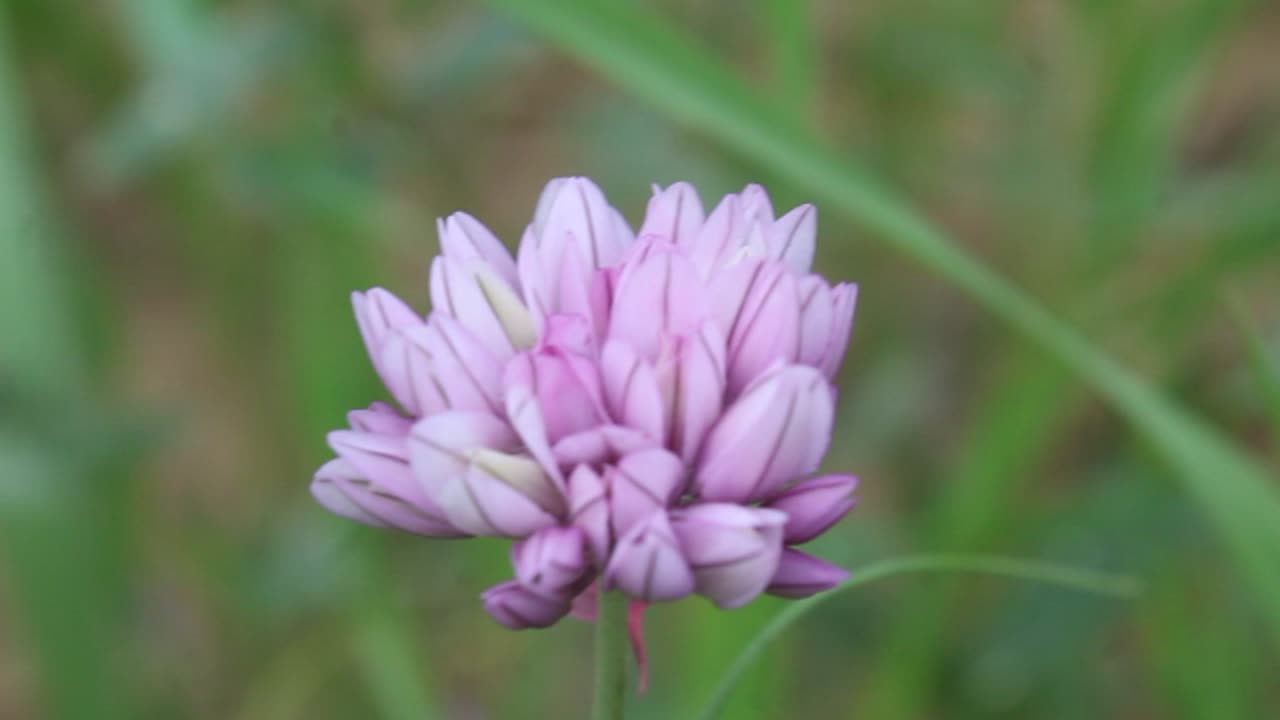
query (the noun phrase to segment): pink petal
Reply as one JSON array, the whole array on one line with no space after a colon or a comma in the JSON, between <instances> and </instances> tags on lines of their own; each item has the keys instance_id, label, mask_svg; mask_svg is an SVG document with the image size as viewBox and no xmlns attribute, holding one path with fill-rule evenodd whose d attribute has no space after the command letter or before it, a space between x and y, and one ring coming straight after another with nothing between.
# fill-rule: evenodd
<instances>
[{"instance_id":1,"label":"pink petal","mask_svg":"<svg viewBox=\"0 0 1280 720\"><path fill-rule=\"evenodd\" d=\"M491 535L516 538L527 537L540 529L556 525L559 521L555 513L542 505L549 499L550 487L535 494L526 487L520 487L510 475L504 475L478 460L471 463L462 474L448 477L440 483L436 496L444 515L455 526L474 535ZM526 483L542 482L529 474L542 472L531 459L520 471L526 475L521 479Z\"/></svg>"},{"instance_id":2,"label":"pink petal","mask_svg":"<svg viewBox=\"0 0 1280 720\"><path fill-rule=\"evenodd\" d=\"M504 377L504 385L508 394L517 388L526 391L535 400L548 443L554 443L561 438L602 424L607 418L597 367L589 358L553 347L545 347L538 350L519 354L508 363Z\"/></svg>"},{"instance_id":3,"label":"pink petal","mask_svg":"<svg viewBox=\"0 0 1280 720\"><path fill-rule=\"evenodd\" d=\"M610 493L610 504L613 532L620 536L653 512L663 510L672 503L684 485L684 466L678 457L662 449L654 448L631 453L604 470L604 478Z\"/></svg>"},{"instance_id":4,"label":"pink petal","mask_svg":"<svg viewBox=\"0 0 1280 720\"><path fill-rule=\"evenodd\" d=\"M570 475L567 482L567 496L569 508L569 520L575 526L581 529L590 549L594 565L598 569L603 567L607 559L612 538L609 515L609 499L603 480L590 466L584 464L576 467Z\"/></svg>"},{"instance_id":5,"label":"pink petal","mask_svg":"<svg viewBox=\"0 0 1280 720\"><path fill-rule=\"evenodd\" d=\"M773 224L769 231L769 256L780 261L797 274L809 273L815 253L816 229L817 221L815 208L811 205L805 204L793 209Z\"/></svg>"},{"instance_id":6,"label":"pink petal","mask_svg":"<svg viewBox=\"0 0 1280 720\"><path fill-rule=\"evenodd\" d=\"M564 476L550 443L546 425L536 396L530 385L516 384L506 389L506 407L508 419L529 454L538 461L555 482L564 487Z\"/></svg>"},{"instance_id":7,"label":"pink petal","mask_svg":"<svg viewBox=\"0 0 1280 720\"><path fill-rule=\"evenodd\" d=\"M570 611L570 601L566 599L548 598L537 594L524 587L516 580L510 580L489 588L482 595L482 600L487 612L501 624L511 629L522 629L550 627Z\"/></svg>"},{"instance_id":8,"label":"pink petal","mask_svg":"<svg viewBox=\"0 0 1280 720\"><path fill-rule=\"evenodd\" d=\"M658 360L656 375L661 394L669 447L676 451L687 463L695 461L705 435L720 415L724 399L726 383L725 341L716 324L708 320L695 332L668 345Z\"/></svg>"},{"instance_id":9,"label":"pink petal","mask_svg":"<svg viewBox=\"0 0 1280 720\"><path fill-rule=\"evenodd\" d=\"M606 585L618 587L631 596L649 602L678 599L692 592L694 584L693 575L681 551L664 512L658 510L641 522L634 525L629 532L619 538L604 575Z\"/></svg>"},{"instance_id":10,"label":"pink petal","mask_svg":"<svg viewBox=\"0 0 1280 720\"><path fill-rule=\"evenodd\" d=\"M650 199L643 224L639 231L638 236L652 235L661 237L687 251L691 248L704 221L704 211L695 189L687 182L677 182L665 189L655 187L654 196Z\"/></svg>"},{"instance_id":11,"label":"pink petal","mask_svg":"<svg viewBox=\"0 0 1280 720\"><path fill-rule=\"evenodd\" d=\"M830 332L831 340L818 367L829 377L834 377L843 359L849 340L857 296L857 285L842 283L835 287L833 294L834 307L832 328Z\"/></svg>"},{"instance_id":12,"label":"pink petal","mask_svg":"<svg viewBox=\"0 0 1280 720\"><path fill-rule=\"evenodd\" d=\"M792 548L787 548L783 550L777 570L766 591L773 595L791 598L803 598L836 587L848 577L848 571L824 560Z\"/></svg>"},{"instance_id":13,"label":"pink petal","mask_svg":"<svg viewBox=\"0 0 1280 720\"><path fill-rule=\"evenodd\" d=\"M498 450L511 450L519 445L519 439L509 426L500 419L487 413L466 411L447 411L423 418L413 426L408 443L410 464L415 476L428 495L434 497L442 482L465 473L470 463L472 451L483 448Z\"/></svg>"},{"instance_id":14,"label":"pink petal","mask_svg":"<svg viewBox=\"0 0 1280 720\"><path fill-rule=\"evenodd\" d=\"M789 271L776 263L758 260L746 260L725 269L711 286L715 317L728 341L728 391L733 396L776 362L795 362L800 321L799 299L795 280Z\"/></svg>"},{"instance_id":15,"label":"pink petal","mask_svg":"<svg viewBox=\"0 0 1280 720\"><path fill-rule=\"evenodd\" d=\"M851 494L857 483L857 477L847 474L830 474L797 483L767 501L765 506L786 512L787 518L784 539L787 544L799 544L813 539L834 525L856 503Z\"/></svg>"},{"instance_id":16,"label":"pink petal","mask_svg":"<svg viewBox=\"0 0 1280 720\"><path fill-rule=\"evenodd\" d=\"M731 194L725 196L706 219L691 247L685 247L700 276L705 280L715 277L723 266L727 264L742 247L746 229L738 196Z\"/></svg>"},{"instance_id":17,"label":"pink petal","mask_svg":"<svg viewBox=\"0 0 1280 720\"><path fill-rule=\"evenodd\" d=\"M609 327L609 339L628 343L641 357L651 360L657 357L661 337L666 334L681 334L691 331L706 319L707 291L690 261L674 251L657 251L628 269L621 278L613 302Z\"/></svg>"},{"instance_id":18,"label":"pink petal","mask_svg":"<svg viewBox=\"0 0 1280 720\"><path fill-rule=\"evenodd\" d=\"M800 324L797 345L798 350L796 360L800 363L817 367L822 363L832 343L832 332L835 308L831 289L821 277L816 275L808 275L799 279L799 298Z\"/></svg>"},{"instance_id":19,"label":"pink petal","mask_svg":"<svg viewBox=\"0 0 1280 720\"><path fill-rule=\"evenodd\" d=\"M553 526L542 529L512 547L512 556L517 578L524 587L537 594L560 599L576 596L581 589L589 564L585 535L582 530L576 527Z\"/></svg>"},{"instance_id":20,"label":"pink petal","mask_svg":"<svg viewBox=\"0 0 1280 720\"><path fill-rule=\"evenodd\" d=\"M515 262L510 252L490 230L468 213L458 212L436 222L443 254L465 264L475 261L483 262L496 274L514 288L520 288Z\"/></svg>"},{"instance_id":21,"label":"pink petal","mask_svg":"<svg viewBox=\"0 0 1280 720\"><path fill-rule=\"evenodd\" d=\"M553 455L562 467L573 467L580 464L597 465L613 462L627 454L655 446L656 442L646 434L632 428L612 424L595 427L566 437L558 441L552 449Z\"/></svg>"},{"instance_id":22,"label":"pink petal","mask_svg":"<svg viewBox=\"0 0 1280 720\"><path fill-rule=\"evenodd\" d=\"M441 537L457 537L465 535L445 520L437 507L421 498L410 499L373 484L352 466L340 458L328 462L316 472L311 485L311 492L319 503L334 513L371 526L388 527L423 535Z\"/></svg>"},{"instance_id":23,"label":"pink petal","mask_svg":"<svg viewBox=\"0 0 1280 720\"><path fill-rule=\"evenodd\" d=\"M535 328L528 311L516 290L484 264L475 262L465 264L439 255L432 264L430 286L433 309L456 319L499 359L506 359L519 350L531 347L536 339Z\"/></svg>"},{"instance_id":24,"label":"pink petal","mask_svg":"<svg viewBox=\"0 0 1280 720\"><path fill-rule=\"evenodd\" d=\"M737 504L711 503L687 507L671 512L671 526L695 576L697 592L711 599L720 608L734 608L746 604L768 586L777 569L782 549L782 536L786 515L776 510L745 507Z\"/></svg>"},{"instance_id":25,"label":"pink petal","mask_svg":"<svg viewBox=\"0 0 1280 720\"><path fill-rule=\"evenodd\" d=\"M758 220L764 224L768 225L773 223L774 219L773 209L767 192L760 184L752 183L746 186L740 194L742 201L744 215L750 220Z\"/></svg>"},{"instance_id":26,"label":"pink petal","mask_svg":"<svg viewBox=\"0 0 1280 720\"><path fill-rule=\"evenodd\" d=\"M612 417L617 421L645 433L655 441L660 442L665 438L662 397L653 368L636 354L629 344L611 339L605 346L601 359L601 367L607 406Z\"/></svg>"},{"instance_id":27,"label":"pink petal","mask_svg":"<svg viewBox=\"0 0 1280 720\"><path fill-rule=\"evenodd\" d=\"M834 409L832 391L824 376L808 366L787 366L769 374L747 389L726 411L707 437L695 479L695 489L703 499L723 501L749 501L767 496L789 481L812 472L817 466L830 440Z\"/></svg>"},{"instance_id":28,"label":"pink petal","mask_svg":"<svg viewBox=\"0 0 1280 720\"><path fill-rule=\"evenodd\" d=\"M559 184L548 210L543 218L540 233L544 238L544 243L559 243L571 236L590 269L602 268L617 263L630 240L630 233L607 202L599 188L587 178L572 177Z\"/></svg>"},{"instance_id":29,"label":"pink petal","mask_svg":"<svg viewBox=\"0 0 1280 720\"><path fill-rule=\"evenodd\" d=\"M393 408L385 402L375 401L366 409L351 410L347 415L348 424L355 430L380 434L406 435L413 424L412 420L401 415Z\"/></svg>"}]
</instances>

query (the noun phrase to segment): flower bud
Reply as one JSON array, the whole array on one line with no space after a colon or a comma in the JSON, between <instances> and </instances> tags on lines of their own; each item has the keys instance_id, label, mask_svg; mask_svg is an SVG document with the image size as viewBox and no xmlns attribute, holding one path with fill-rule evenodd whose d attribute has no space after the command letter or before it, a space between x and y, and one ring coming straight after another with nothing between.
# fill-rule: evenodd
<instances>
[{"instance_id":1,"label":"flower bud","mask_svg":"<svg viewBox=\"0 0 1280 720\"><path fill-rule=\"evenodd\" d=\"M356 506L363 515L379 519L380 524L422 534L452 536L465 534L448 522L442 510L416 482L408 462L408 448L404 432L381 433L362 430L344 430L329 433L328 442L341 459L323 466L313 480L313 492L326 506L338 513L350 516L347 511ZM389 426L388 418L379 410L370 410L353 412L353 425L382 423Z\"/></svg>"},{"instance_id":2,"label":"flower bud","mask_svg":"<svg viewBox=\"0 0 1280 720\"><path fill-rule=\"evenodd\" d=\"M557 183L549 184L540 199L532 228L537 246L544 258L554 263L559 257L564 243L572 243L592 270L616 264L632 240L631 232L617 210L609 206L603 194L595 184L586 178L572 177Z\"/></svg>"},{"instance_id":3,"label":"flower bud","mask_svg":"<svg viewBox=\"0 0 1280 720\"><path fill-rule=\"evenodd\" d=\"M829 342L821 358L815 365L829 378L834 377L843 359L849 340L855 309L858 289L856 284L842 283L837 285L832 292L833 311Z\"/></svg>"},{"instance_id":4,"label":"flower bud","mask_svg":"<svg viewBox=\"0 0 1280 720\"><path fill-rule=\"evenodd\" d=\"M423 535L439 537L457 537L466 535L445 520L440 509L420 495L411 500L385 487L374 484L348 463L340 459L334 459L321 466L315 474L310 488L313 496L324 507L334 513L367 525L392 528Z\"/></svg>"},{"instance_id":5,"label":"flower bud","mask_svg":"<svg viewBox=\"0 0 1280 720\"><path fill-rule=\"evenodd\" d=\"M616 586L632 597L649 602L679 599L694 589L694 577L677 541L665 511L655 511L647 518L637 523L625 534L618 538L604 575L605 586Z\"/></svg>"},{"instance_id":6,"label":"flower bud","mask_svg":"<svg viewBox=\"0 0 1280 720\"><path fill-rule=\"evenodd\" d=\"M445 313L437 312L432 314L427 324L408 327L392 331L384 342L382 360L387 387L402 406L414 415L423 416L450 410L484 411L496 414L500 412L502 366L494 355L456 320Z\"/></svg>"},{"instance_id":7,"label":"flower bud","mask_svg":"<svg viewBox=\"0 0 1280 720\"><path fill-rule=\"evenodd\" d=\"M586 357L554 347L546 347L519 354L506 366L504 383L507 393L517 388L525 391L534 399L548 442L553 444L561 438L599 425L607 420L598 372L594 364Z\"/></svg>"},{"instance_id":8,"label":"flower bud","mask_svg":"<svg viewBox=\"0 0 1280 720\"><path fill-rule=\"evenodd\" d=\"M368 408L352 410L347 415L348 424L355 430L372 433L398 435L403 436L407 435L414 421L401 415L386 402L374 401Z\"/></svg>"},{"instance_id":9,"label":"flower bud","mask_svg":"<svg viewBox=\"0 0 1280 720\"><path fill-rule=\"evenodd\" d=\"M542 529L512 547L512 558L517 578L522 586L541 596L559 599L572 598L582 590L590 562L584 532L576 527L553 526Z\"/></svg>"},{"instance_id":10,"label":"flower bud","mask_svg":"<svg viewBox=\"0 0 1280 720\"><path fill-rule=\"evenodd\" d=\"M671 511L671 525L680 547L694 574L697 592L707 597L720 608L736 608L747 603L768 586L777 569L782 548L782 536L786 518L784 513L772 509L751 508L729 503L707 503Z\"/></svg>"},{"instance_id":11,"label":"flower bud","mask_svg":"<svg viewBox=\"0 0 1280 720\"><path fill-rule=\"evenodd\" d=\"M806 204L793 209L773 223L767 232L768 252L770 258L778 261L797 274L804 274L809 272L815 254L816 234L816 210L812 205Z\"/></svg>"},{"instance_id":12,"label":"flower bud","mask_svg":"<svg viewBox=\"0 0 1280 720\"><path fill-rule=\"evenodd\" d=\"M539 201L533 222L526 230L519 249L517 264L522 286L539 331L548 316L571 311L589 317L597 328L602 328L607 308L608 295L597 292L597 271L617 264L632 239L631 232L619 213L607 204L601 191L586 178L563 178L548 184Z\"/></svg>"},{"instance_id":13,"label":"flower bud","mask_svg":"<svg viewBox=\"0 0 1280 720\"><path fill-rule=\"evenodd\" d=\"M518 580L509 580L487 589L481 597L487 612L501 624L511 629L543 628L552 625L569 612L571 599L549 598L535 593L521 585Z\"/></svg>"},{"instance_id":14,"label":"flower bud","mask_svg":"<svg viewBox=\"0 0 1280 720\"><path fill-rule=\"evenodd\" d=\"M788 516L783 538L787 544L800 544L813 539L831 527L855 504L856 500L850 496L857 483L857 477L846 474L832 474L814 478L793 485L766 502L765 506L785 512Z\"/></svg>"},{"instance_id":15,"label":"flower bud","mask_svg":"<svg viewBox=\"0 0 1280 720\"><path fill-rule=\"evenodd\" d=\"M514 450L521 443L508 425L500 419L487 413L468 411L447 411L425 417L414 425L409 436L409 457L414 474L430 495L444 479L464 473L471 461L471 453L477 449Z\"/></svg>"},{"instance_id":16,"label":"flower bud","mask_svg":"<svg viewBox=\"0 0 1280 720\"><path fill-rule=\"evenodd\" d=\"M788 366L771 372L749 387L726 411L708 435L695 477L695 490L702 499L717 501L753 501L768 496L787 482L815 470L830 440L834 408L832 388L816 369L804 366Z\"/></svg>"},{"instance_id":17,"label":"flower bud","mask_svg":"<svg viewBox=\"0 0 1280 720\"><path fill-rule=\"evenodd\" d=\"M831 289L822 277L815 275L808 275L798 279L800 323L797 341L796 361L801 364L820 367L833 340L834 315L835 307Z\"/></svg>"},{"instance_id":18,"label":"flower bud","mask_svg":"<svg viewBox=\"0 0 1280 720\"><path fill-rule=\"evenodd\" d=\"M569 521L583 532L591 553L594 565L598 569L603 568L607 560L612 537L609 514L609 499L606 487L601 477L589 465L583 464L577 466L569 476L567 482L567 495L569 507Z\"/></svg>"},{"instance_id":19,"label":"flower bud","mask_svg":"<svg viewBox=\"0 0 1280 720\"><path fill-rule=\"evenodd\" d=\"M512 288L519 288L519 282L515 262L510 252L492 232L475 218L465 212L456 212L445 218L437 221L437 226L441 250L444 255L465 264L477 261L485 264Z\"/></svg>"},{"instance_id":20,"label":"flower bud","mask_svg":"<svg viewBox=\"0 0 1280 720\"><path fill-rule=\"evenodd\" d=\"M412 474L408 462L408 448L405 434L388 434L351 430L336 430L326 436L328 443L335 453L364 477L377 484L395 486L411 484Z\"/></svg>"},{"instance_id":21,"label":"flower bud","mask_svg":"<svg viewBox=\"0 0 1280 720\"><path fill-rule=\"evenodd\" d=\"M765 258L769 255L765 230L773 225L772 209L766 193L757 185L747 185L741 193L726 195L706 218L692 247L687 249L703 280L716 278L727 266L749 257Z\"/></svg>"},{"instance_id":22,"label":"flower bud","mask_svg":"<svg viewBox=\"0 0 1280 720\"><path fill-rule=\"evenodd\" d=\"M393 294L384 289L375 287L363 293L353 291L351 298L357 325L374 369L386 385L390 386L387 374L382 365L382 356L383 344L392 330L424 324L424 320L406 304Z\"/></svg>"},{"instance_id":23,"label":"flower bud","mask_svg":"<svg viewBox=\"0 0 1280 720\"><path fill-rule=\"evenodd\" d=\"M845 569L806 553L790 548L784 548L778 567L766 591L770 594L783 597L794 598L806 597L835 587L845 580L849 574Z\"/></svg>"},{"instance_id":24,"label":"flower bud","mask_svg":"<svg viewBox=\"0 0 1280 720\"><path fill-rule=\"evenodd\" d=\"M667 445L688 463L694 463L709 428L720 417L725 391L725 341L715 322L707 321L694 333L673 338L665 346L657 361L655 372L661 398Z\"/></svg>"},{"instance_id":25,"label":"flower bud","mask_svg":"<svg viewBox=\"0 0 1280 720\"><path fill-rule=\"evenodd\" d=\"M473 534L520 538L527 537L538 530L556 524L565 511L563 496L534 460L525 456L507 454L485 449L470 452L470 463L462 474L444 478L438 487L437 500L445 515L453 525Z\"/></svg>"},{"instance_id":26,"label":"flower bud","mask_svg":"<svg viewBox=\"0 0 1280 720\"><path fill-rule=\"evenodd\" d=\"M664 189L654 186L654 194L648 204L644 222L637 235L642 237L647 235L660 237L682 249L686 254L691 250L704 220L704 210L696 191L688 182L677 182Z\"/></svg>"},{"instance_id":27,"label":"flower bud","mask_svg":"<svg viewBox=\"0 0 1280 720\"><path fill-rule=\"evenodd\" d=\"M738 393L773 364L795 362L800 321L799 299L795 279L786 268L774 262L756 259L747 259L726 267L711 283L711 293L714 315L726 338L728 390L731 396Z\"/></svg>"},{"instance_id":28,"label":"flower bud","mask_svg":"<svg viewBox=\"0 0 1280 720\"><path fill-rule=\"evenodd\" d=\"M446 256L439 256L432 262L430 288L433 310L453 316L498 358L506 359L516 352L533 346L537 338L535 328L528 310L512 286L484 263L478 261L460 262Z\"/></svg>"},{"instance_id":29,"label":"flower bud","mask_svg":"<svg viewBox=\"0 0 1280 720\"><path fill-rule=\"evenodd\" d=\"M604 482L609 489L612 526L615 535L624 536L629 529L655 511L663 510L671 504L682 489L684 478L684 465L677 456L659 447L634 452L623 457L615 464L607 466L604 472Z\"/></svg>"},{"instance_id":30,"label":"flower bud","mask_svg":"<svg viewBox=\"0 0 1280 720\"><path fill-rule=\"evenodd\" d=\"M672 246L662 243L662 247L653 249L647 257L629 264L628 268L619 278L612 305L609 326L609 338L627 343L643 358L650 361L657 357L664 335L689 333L706 319L708 302L706 285L700 280L693 264Z\"/></svg>"},{"instance_id":31,"label":"flower bud","mask_svg":"<svg viewBox=\"0 0 1280 720\"><path fill-rule=\"evenodd\" d=\"M655 441L646 434L629 427L612 424L595 427L566 437L558 441L553 449L553 454L559 465L570 468L582 464L598 466L614 462L627 454L656 446Z\"/></svg>"},{"instance_id":32,"label":"flower bud","mask_svg":"<svg viewBox=\"0 0 1280 720\"><path fill-rule=\"evenodd\" d=\"M605 344L601 359L601 370L608 408L611 416L620 423L643 432L654 442L661 442L665 439L663 398L652 366L638 355L629 344L611 339Z\"/></svg>"}]
</instances>

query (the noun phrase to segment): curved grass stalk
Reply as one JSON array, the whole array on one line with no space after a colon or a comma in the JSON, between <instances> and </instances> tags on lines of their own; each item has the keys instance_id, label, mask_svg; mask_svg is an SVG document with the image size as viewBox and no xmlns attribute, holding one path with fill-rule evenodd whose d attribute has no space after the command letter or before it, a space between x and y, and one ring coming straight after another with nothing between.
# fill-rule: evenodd
<instances>
[{"instance_id":1,"label":"curved grass stalk","mask_svg":"<svg viewBox=\"0 0 1280 720\"><path fill-rule=\"evenodd\" d=\"M713 720L719 716L738 682L751 665L782 632L819 605L858 587L891 576L920 572L967 572L1044 583L1102 595L1118 597L1134 597L1140 590L1139 584L1132 578L1085 569L1007 557L984 555L943 555L901 556L876 563L855 572L843 583L835 589L789 605L771 619L747 645L727 669L704 709L697 717L701 720Z\"/></svg>"}]
</instances>

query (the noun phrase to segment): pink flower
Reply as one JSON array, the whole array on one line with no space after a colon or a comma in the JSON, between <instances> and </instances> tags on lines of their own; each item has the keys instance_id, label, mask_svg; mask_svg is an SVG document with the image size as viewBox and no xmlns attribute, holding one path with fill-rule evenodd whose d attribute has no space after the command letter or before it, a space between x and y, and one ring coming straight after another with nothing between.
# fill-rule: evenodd
<instances>
[{"instance_id":1,"label":"pink flower","mask_svg":"<svg viewBox=\"0 0 1280 720\"><path fill-rule=\"evenodd\" d=\"M765 190L753 184L706 213L694 189L684 182L655 190L637 237L594 184L581 177L549 182L515 255L473 217L459 212L438 222L442 254L430 265L431 312L425 318L384 289L352 294L357 322L374 368L399 408L380 402L349 414L349 428L328 436L336 455L313 478L312 493L329 510L360 522L436 537L488 535L512 538L513 577L483 593L484 606L497 621L511 628L546 627L571 611L575 598L614 587L643 602L673 600L695 592L726 608L742 606L762 592L797 598L832 587L846 577L843 569L790 547L824 533L853 506L853 475L812 477L830 443L835 404L834 377L848 344L857 286L830 283L812 272L817 211L807 204L776 217Z\"/></svg>"}]
</instances>

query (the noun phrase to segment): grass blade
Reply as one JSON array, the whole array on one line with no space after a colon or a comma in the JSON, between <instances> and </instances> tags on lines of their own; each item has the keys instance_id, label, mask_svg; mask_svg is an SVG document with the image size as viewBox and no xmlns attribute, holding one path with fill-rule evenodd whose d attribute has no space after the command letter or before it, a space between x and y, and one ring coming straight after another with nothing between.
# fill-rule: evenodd
<instances>
[{"instance_id":1,"label":"grass blade","mask_svg":"<svg viewBox=\"0 0 1280 720\"><path fill-rule=\"evenodd\" d=\"M715 720L741 676L775 639L785 630L820 604L870 582L896 575L917 572L961 572L985 574L1056 585L1093 593L1118 597L1134 597L1141 589L1132 578L1083 569L997 556L975 555L924 555L895 558L870 565L854 573L838 588L792 604L775 616L742 651L727 670L703 711L697 716L702 720Z\"/></svg>"},{"instance_id":2,"label":"grass blade","mask_svg":"<svg viewBox=\"0 0 1280 720\"><path fill-rule=\"evenodd\" d=\"M814 116L819 95L819 48L811 4L805 0L764 0L763 5L763 30L770 45L772 65L771 78L776 98L787 105L797 118L806 120Z\"/></svg>"},{"instance_id":3,"label":"grass blade","mask_svg":"<svg viewBox=\"0 0 1280 720\"><path fill-rule=\"evenodd\" d=\"M1164 456L1196 503L1205 511L1264 608L1276 641L1280 643L1280 531L1280 495L1257 463L1215 429L1160 394L1018 288L974 258L889 191L754 95L729 69L690 40L651 17L625 5L574 0L543 0L531 3L491 0L628 90L656 105L675 119L708 134L831 207L850 216L883 242L909 255L950 281L1026 337L1030 338L1090 384Z\"/></svg>"},{"instance_id":4,"label":"grass blade","mask_svg":"<svg viewBox=\"0 0 1280 720\"><path fill-rule=\"evenodd\" d=\"M1239 301L1234 299L1228 303L1231 316L1239 331L1244 337L1247 343L1250 361L1257 383L1261 390L1262 400L1266 408L1272 427L1273 436L1280 442L1280 365L1270 356L1266 345L1261 335L1252 324L1248 314Z\"/></svg>"}]
</instances>

